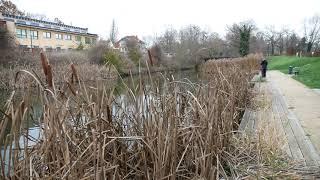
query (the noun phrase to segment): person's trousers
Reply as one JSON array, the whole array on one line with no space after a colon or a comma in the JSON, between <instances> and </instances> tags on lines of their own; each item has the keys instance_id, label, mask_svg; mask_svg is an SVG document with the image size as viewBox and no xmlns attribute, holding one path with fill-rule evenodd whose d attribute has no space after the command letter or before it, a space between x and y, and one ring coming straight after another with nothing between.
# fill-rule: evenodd
<instances>
[{"instance_id":1,"label":"person's trousers","mask_svg":"<svg viewBox=\"0 0 320 180\"><path fill-rule=\"evenodd\" d=\"M266 73L267 69L262 69L261 71L263 79L264 78L266 77Z\"/></svg>"}]
</instances>

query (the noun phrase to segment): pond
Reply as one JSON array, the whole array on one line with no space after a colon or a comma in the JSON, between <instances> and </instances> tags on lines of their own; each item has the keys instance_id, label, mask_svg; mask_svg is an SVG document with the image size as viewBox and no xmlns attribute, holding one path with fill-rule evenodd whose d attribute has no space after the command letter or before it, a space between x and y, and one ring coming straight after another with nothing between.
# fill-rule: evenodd
<instances>
[{"instance_id":1,"label":"pond","mask_svg":"<svg viewBox=\"0 0 320 180\"><path fill-rule=\"evenodd\" d=\"M147 75L142 75L140 76L127 77L122 79L110 81L110 80L96 82L86 84L89 86L103 86L107 89L115 88L115 102L127 102L127 96L124 84L125 84L131 88L132 84L137 85L142 78L145 87L151 86L149 79L151 77ZM35 87L34 93L29 95L30 100L33 108L31 110L33 114L33 118L28 118L28 121L23 123L28 130L30 140L34 140L28 142L27 145L30 146L34 145L37 140L41 137L40 130L41 124L39 124L39 120L42 114L42 109L43 107L39 97L37 97L37 90ZM155 73L151 75L152 80L161 92L163 84L164 79L173 79L177 81L189 81L193 83L197 83L200 82L199 74L194 70L188 70L186 71L167 72L159 73ZM0 91L0 108L3 113L5 111L4 108L5 103L11 95L12 91ZM1 154L2 158L8 159L8 155L9 151L4 150L10 148L3 145L1 141ZM17 90L14 101L18 101L21 97L25 96L26 91L22 90ZM24 147L25 138L21 137L19 141L20 147ZM114 113L115 111L116 113L119 103L113 103L112 108ZM125 104L130 108L130 104L122 103ZM9 128L5 133L8 134L9 132ZM1 118L4 114L0 112Z\"/></svg>"}]
</instances>

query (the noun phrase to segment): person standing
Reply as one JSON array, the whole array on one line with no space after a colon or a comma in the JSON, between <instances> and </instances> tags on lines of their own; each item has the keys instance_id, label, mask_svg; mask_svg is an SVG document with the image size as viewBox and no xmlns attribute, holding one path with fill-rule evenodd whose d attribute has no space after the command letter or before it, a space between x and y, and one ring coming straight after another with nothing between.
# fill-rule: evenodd
<instances>
[{"instance_id":1,"label":"person standing","mask_svg":"<svg viewBox=\"0 0 320 180\"><path fill-rule=\"evenodd\" d=\"M261 65L261 70L262 78L265 78L266 76L267 67L268 63L266 59L263 59L260 65Z\"/></svg>"}]
</instances>

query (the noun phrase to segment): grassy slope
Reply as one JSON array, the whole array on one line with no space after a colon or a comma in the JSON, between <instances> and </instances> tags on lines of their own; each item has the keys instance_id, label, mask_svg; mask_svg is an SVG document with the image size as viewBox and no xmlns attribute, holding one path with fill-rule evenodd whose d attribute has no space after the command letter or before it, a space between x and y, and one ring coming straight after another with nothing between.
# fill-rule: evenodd
<instances>
[{"instance_id":1,"label":"grassy slope","mask_svg":"<svg viewBox=\"0 0 320 180\"><path fill-rule=\"evenodd\" d=\"M290 65L294 67L300 67L300 74L298 75L293 78L297 80L312 88L320 88L320 57L306 57L300 58L296 57L278 56L276 57L271 57L269 61L269 64L268 69L273 70L279 70L284 73L288 73L288 68Z\"/></svg>"}]
</instances>

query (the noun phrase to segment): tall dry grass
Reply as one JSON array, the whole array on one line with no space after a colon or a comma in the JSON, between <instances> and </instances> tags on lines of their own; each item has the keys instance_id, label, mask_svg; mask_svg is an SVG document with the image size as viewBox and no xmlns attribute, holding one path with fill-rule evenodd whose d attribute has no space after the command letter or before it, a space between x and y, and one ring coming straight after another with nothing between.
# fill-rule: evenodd
<instances>
[{"instance_id":1,"label":"tall dry grass","mask_svg":"<svg viewBox=\"0 0 320 180\"><path fill-rule=\"evenodd\" d=\"M257 158L243 152L246 148L235 146L234 134L248 99L249 91L249 81L257 67L258 57L251 56L246 58L233 60L208 62L203 67L203 72L208 79L208 83L202 84L196 84L189 81L175 81L173 77L168 79L164 77L164 84L149 75L150 86L144 86L145 82L141 77L139 82L130 86L125 84L127 99L120 99L115 89L108 90L98 83L96 87L88 86L81 82L82 76L76 67L72 65L70 78L60 87L51 82L50 78L55 78L46 65L43 67L46 74L46 82L31 72L21 71L19 76L30 76L39 86L38 94L43 105L42 115L39 119L41 138L36 140L30 138L28 129L24 123L29 117L33 117L32 106L28 95L18 102L13 102L15 94L14 90L8 100L0 124L0 142L5 148L0 158L1 168L0 178L25 179L31 178L38 179L217 179L238 178L243 177L235 163L240 163L242 158L253 160ZM50 64L44 57L44 64ZM19 139L23 139L22 148ZM75 76L79 81L72 80ZM34 90L29 88L27 92ZM30 145L33 140L34 145Z\"/></svg>"},{"instance_id":2,"label":"tall dry grass","mask_svg":"<svg viewBox=\"0 0 320 180\"><path fill-rule=\"evenodd\" d=\"M117 78L117 72L112 68L107 67L102 65L95 64L91 64L87 56L85 51L69 51L65 52L53 52L46 55L50 60L51 67L54 69L53 74L55 78L55 83L62 83L69 78L70 72L69 64L73 63L77 66L78 72L82 74L82 80L87 82L88 81L93 81L107 79L112 79ZM28 77L23 77L18 80L20 81L14 82L16 73L22 69L26 70L35 74L40 78L42 78L41 74L43 73L42 66L41 62L39 60L41 56L37 54L32 55L29 53L24 54L14 53L15 58L11 58L13 62L9 63L5 66L0 63L0 89L7 89L11 90L15 88L26 89L30 84L24 82L28 82L33 79L31 79ZM37 86L34 82L31 86ZM22 58L24 60L16 60Z\"/></svg>"}]
</instances>

